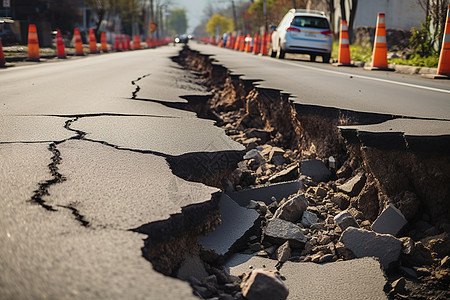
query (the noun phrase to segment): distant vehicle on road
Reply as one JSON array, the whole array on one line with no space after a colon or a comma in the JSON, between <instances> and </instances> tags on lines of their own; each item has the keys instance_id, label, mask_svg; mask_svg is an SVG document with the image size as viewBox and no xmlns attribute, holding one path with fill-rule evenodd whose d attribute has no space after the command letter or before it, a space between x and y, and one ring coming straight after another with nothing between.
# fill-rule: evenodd
<instances>
[{"instance_id":1,"label":"distant vehicle on road","mask_svg":"<svg viewBox=\"0 0 450 300\"><path fill-rule=\"evenodd\" d=\"M279 25L274 31L271 37L271 43L269 47L269 54L273 57L283 59L286 53L293 53L310 54L310 61L315 61L316 56L322 56L323 62L328 63L331 57L332 45L332 37L333 31L331 30L330 23L324 12L319 11L307 10L291 9L283 18Z\"/></svg>"},{"instance_id":2,"label":"distant vehicle on road","mask_svg":"<svg viewBox=\"0 0 450 300\"><path fill-rule=\"evenodd\" d=\"M182 43L187 44L189 40L189 38L187 34L182 34L184 35L179 35L175 37L174 42L177 43Z\"/></svg>"}]
</instances>

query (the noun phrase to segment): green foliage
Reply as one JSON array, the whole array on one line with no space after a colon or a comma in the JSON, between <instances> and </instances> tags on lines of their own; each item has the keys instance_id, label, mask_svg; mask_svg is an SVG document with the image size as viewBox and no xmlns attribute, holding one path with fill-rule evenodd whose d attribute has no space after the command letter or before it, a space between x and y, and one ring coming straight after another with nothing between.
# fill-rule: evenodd
<instances>
[{"instance_id":1,"label":"green foliage","mask_svg":"<svg viewBox=\"0 0 450 300\"><path fill-rule=\"evenodd\" d=\"M437 52L434 47L436 41L438 37L438 32L432 33L430 29L431 19L430 17L427 17L426 21L421 23L421 29L412 28L412 35L410 39L410 45L411 49L413 49L415 54L419 55L422 57L434 56Z\"/></svg>"},{"instance_id":2,"label":"green foliage","mask_svg":"<svg viewBox=\"0 0 450 300\"><path fill-rule=\"evenodd\" d=\"M173 35L186 33L187 27L187 23L186 10L184 9L176 9L172 10L170 15L167 20L167 25L168 29Z\"/></svg>"},{"instance_id":3,"label":"green foliage","mask_svg":"<svg viewBox=\"0 0 450 300\"><path fill-rule=\"evenodd\" d=\"M373 52L372 47L363 46L359 45L350 45L350 55L351 59L355 61L370 62L372 58L372 54ZM332 57L334 58L338 58L339 44L338 42L334 42L333 45Z\"/></svg>"},{"instance_id":4,"label":"green foliage","mask_svg":"<svg viewBox=\"0 0 450 300\"><path fill-rule=\"evenodd\" d=\"M401 58L393 59L389 60L389 63L392 63L402 65L408 65L420 67L427 67L434 68L438 66L439 56L436 55L423 57L419 55L412 55L410 59L406 60L400 59Z\"/></svg>"},{"instance_id":5,"label":"green foliage","mask_svg":"<svg viewBox=\"0 0 450 300\"><path fill-rule=\"evenodd\" d=\"M216 35L216 28L219 27L220 29L220 35L221 35L226 32L232 31L234 26L233 24L233 20L222 16L223 15L216 14L211 17L209 21L206 25L206 29L207 33L213 36Z\"/></svg>"}]
</instances>

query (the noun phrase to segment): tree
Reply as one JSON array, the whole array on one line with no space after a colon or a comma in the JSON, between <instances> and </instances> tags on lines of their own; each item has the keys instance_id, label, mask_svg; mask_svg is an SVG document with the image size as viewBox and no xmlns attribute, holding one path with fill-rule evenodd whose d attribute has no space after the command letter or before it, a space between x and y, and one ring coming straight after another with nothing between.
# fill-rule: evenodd
<instances>
[{"instance_id":1,"label":"tree","mask_svg":"<svg viewBox=\"0 0 450 300\"><path fill-rule=\"evenodd\" d=\"M441 49L446 20L447 14L448 0L417 0L419 4L424 10L426 14L426 19L425 24L430 27L429 29L434 35L431 45L431 47L436 47L437 49Z\"/></svg>"},{"instance_id":2,"label":"tree","mask_svg":"<svg viewBox=\"0 0 450 300\"><path fill-rule=\"evenodd\" d=\"M216 14L211 17L209 21L206 25L206 32L213 36L216 35L217 30L215 29L219 28L220 35L221 35L226 32L232 31L234 28L233 24L233 20L231 19L226 18L219 14Z\"/></svg>"},{"instance_id":3,"label":"tree","mask_svg":"<svg viewBox=\"0 0 450 300\"><path fill-rule=\"evenodd\" d=\"M170 11L170 15L167 20L167 25L168 29L173 35L186 33L187 27L187 20L186 13L185 9L175 9Z\"/></svg>"}]
</instances>

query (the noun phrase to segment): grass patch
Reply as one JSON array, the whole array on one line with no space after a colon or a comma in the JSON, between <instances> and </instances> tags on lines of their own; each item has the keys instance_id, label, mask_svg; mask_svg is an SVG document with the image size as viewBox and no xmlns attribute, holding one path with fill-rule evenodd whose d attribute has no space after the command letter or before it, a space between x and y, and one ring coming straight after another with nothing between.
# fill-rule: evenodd
<instances>
[{"instance_id":1,"label":"grass patch","mask_svg":"<svg viewBox=\"0 0 450 300\"><path fill-rule=\"evenodd\" d=\"M438 56L434 56L422 57L418 55L412 55L410 59L406 60L405 60L398 58L389 60L389 63L392 63L400 65L408 65L420 67L427 67L434 68L438 66L439 57Z\"/></svg>"},{"instance_id":2,"label":"grass patch","mask_svg":"<svg viewBox=\"0 0 450 300\"><path fill-rule=\"evenodd\" d=\"M370 62L372 58L372 47L366 47L359 45L350 45L350 54L351 60L355 61ZM334 58L338 58L339 44L338 42L334 42L333 45L332 57Z\"/></svg>"}]
</instances>

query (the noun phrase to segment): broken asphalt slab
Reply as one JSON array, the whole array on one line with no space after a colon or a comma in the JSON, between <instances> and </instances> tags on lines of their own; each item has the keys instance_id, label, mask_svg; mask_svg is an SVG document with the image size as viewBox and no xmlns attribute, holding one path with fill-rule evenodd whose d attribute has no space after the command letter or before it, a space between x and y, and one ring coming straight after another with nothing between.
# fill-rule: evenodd
<instances>
[{"instance_id":1,"label":"broken asphalt slab","mask_svg":"<svg viewBox=\"0 0 450 300\"><path fill-rule=\"evenodd\" d=\"M363 258L324 264L285 262L280 270L281 275L285 278L285 283L289 289L289 294L288 299L380 299L388 299L383 290L387 281L378 261L372 258ZM254 269L261 268L271 270L275 270L276 260L248 255L239 254L231 257L225 264L226 268L230 271L231 275L238 276L244 273L249 273Z\"/></svg>"},{"instance_id":2,"label":"broken asphalt slab","mask_svg":"<svg viewBox=\"0 0 450 300\"><path fill-rule=\"evenodd\" d=\"M226 255L235 243L244 237L245 233L251 229L255 224L259 217L259 215L255 210L242 207L235 202L226 194L223 193L219 204L219 210L221 217L221 224L212 233L205 237L201 237L199 240L203 247L207 250L213 249L218 255Z\"/></svg>"},{"instance_id":3,"label":"broken asphalt slab","mask_svg":"<svg viewBox=\"0 0 450 300\"><path fill-rule=\"evenodd\" d=\"M296 193L304 187L302 181L298 180L296 181L292 181L280 183L272 184L265 186L242 190L240 191L228 192L229 196L240 205L245 207L249 205L250 200L261 201L268 205L273 202L272 198L275 198L278 202L287 197Z\"/></svg>"},{"instance_id":4,"label":"broken asphalt slab","mask_svg":"<svg viewBox=\"0 0 450 300\"><path fill-rule=\"evenodd\" d=\"M338 126L344 138L350 141L358 140L363 145L383 149L407 149L412 151L425 152L435 151L443 153L447 153L450 146L450 120L430 120L418 119L398 118L378 124L353 126Z\"/></svg>"}]
</instances>

